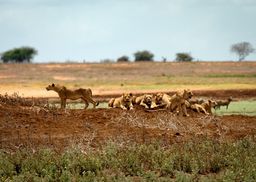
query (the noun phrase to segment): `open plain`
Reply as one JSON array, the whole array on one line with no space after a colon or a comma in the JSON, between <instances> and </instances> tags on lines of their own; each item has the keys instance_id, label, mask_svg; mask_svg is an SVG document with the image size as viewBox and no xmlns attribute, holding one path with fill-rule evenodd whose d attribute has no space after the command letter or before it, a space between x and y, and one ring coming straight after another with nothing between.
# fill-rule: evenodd
<instances>
[{"instance_id":1,"label":"open plain","mask_svg":"<svg viewBox=\"0 0 256 182\"><path fill-rule=\"evenodd\" d=\"M54 83L64 85L70 88L88 87L92 89L94 98L101 102L106 102L112 97L116 97L125 92L130 92L134 94L165 92L172 94L177 90L190 89L194 92L194 97L217 99L224 99L232 96L234 100L256 100L256 62L217 62L165 63L157 62L155 63L117 63L83 64L0 64L0 77L2 99L7 93L10 98L12 94L16 92L16 102L12 103L1 100L0 142L2 147L14 147L22 143L44 144L56 146L62 148L69 145L67 140L78 138L93 133L92 144L119 137L127 137L140 142L153 138L161 138L169 142L173 142L175 137L181 140L197 135L216 136L220 138L233 138L254 135L256 131L256 117L239 115L223 116L208 116L193 114L190 118L178 117L167 111L147 112L142 109L136 109L132 111L124 111L117 109L110 109L106 108L85 110L81 109L68 109L64 111L57 108L53 111L44 109L45 102L59 102L57 94L51 91L47 92L45 88L48 84ZM37 104L41 100L41 105L31 104L24 105L20 100L35 100Z\"/></svg>"},{"instance_id":2,"label":"open plain","mask_svg":"<svg viewBox=\"0 0 256 182\"><path fill-rule=\"evenodd\" d=\"M58 152L67 150L70 146L79 145L84 150L89 147L96 149L111 141L122 143L150 144L156 141L161 143L165 146L182 143L201 138L205 138L220 142L235 141L250 137L255 139L256 129L256 117L254 112L251 116L245 115L246 107L241 105L241 113L224 115L206 115L189 111L190 117L178 116L166 110L154 111L149 111L137 106L134 110L128 111L103 107L94 109L74 109L70 108L63 110L53 103L59 103L57 94L51 91L47 92L45 88L48 84L54 83L64 85L70 88L91 88L93 92L93 97L102 104L106 102L112 97L120 96L124 92L130 92L134 94L165 92L171 94L178 90L191 89L195 98L225 99L232 96L234 102L245 101L255 102L256 96L256 62L204 62L182 63L158 63L113 63L89 64L0 64L0 144L1 150L14 151L24 148L29 148L35 151L41 148L50 148Z\"/></svg>"}]
</instances>

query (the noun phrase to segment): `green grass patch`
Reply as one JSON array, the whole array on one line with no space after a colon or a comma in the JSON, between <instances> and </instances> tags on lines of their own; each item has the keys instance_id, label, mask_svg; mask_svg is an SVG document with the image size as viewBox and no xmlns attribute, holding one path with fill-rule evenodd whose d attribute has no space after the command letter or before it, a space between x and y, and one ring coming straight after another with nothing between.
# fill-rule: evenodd
<instances>
[{"instance_id":1,"label":"green grass patch","mask_svg":"<svg viewBox=\"0 0 256 182\"><path fill-rule=\"evenodd\" d=\"M247 100L249 101L245 101L231 102L227 110L226 107L222 106L221 108L214 111L215 114L220 115L244 115L255 116L256 114L256 101L254 100Z\"/></svg>"},{"instance_id":2,"label":"green grass patch","mask_svg":"<svg viewBox=\"0 0 256 182\"><path fill-rule=\"evenodd\" d=\"M110 142L97 150L93 150L89 149L85 151L78 148L70 148L62 153L57 153L47 149L36 151L25 149L10 153L4 151L0 151L0 180L3 181L135 181L210 181L256 181L256 145L255 138L247 138L234 142L219 142L204 138L184 143L174 144L170 146L165 146L160 143L153 143L143 144Z\"/></svg>"},{"instance_id":3,"label":"green grass patch","mask_svg":"<svg viewBox=\"0 0 256 182\"><path fill-rule=\"evenodd\" d=\"M213 78L255 78L256 76L256 74L207 74L209 75L205 75L204 77Z\"/></svg>"}]
</instances>

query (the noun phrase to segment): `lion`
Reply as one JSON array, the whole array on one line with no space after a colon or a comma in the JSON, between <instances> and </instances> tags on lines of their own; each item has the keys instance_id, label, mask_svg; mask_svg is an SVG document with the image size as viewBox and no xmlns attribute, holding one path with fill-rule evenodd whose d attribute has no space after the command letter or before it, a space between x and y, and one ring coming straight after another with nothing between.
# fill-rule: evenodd
<instances>
[{"instance_id":1,"label":"lion","mask_svg":"<svg viewBox=\"0 0 256 182\"><path fill-rule=\"evenodd\" d=\"M150 109L154 107L155 103L154 105L153 99L153 95L148 94L144 94L144 95L136 97L133 99L133 104L140 105L146 108L146 109Z\"/></svg>"},{"instance_id":2,"label":"lion","mask_svg":"<svg viewBox=\"0 0 256 182\"><path fill-rule=\"evenodd\" d=\"M132 100L133 96L133 94L131 93L123 93L123 95L121 97L115 98L110 99L109 103L108 104L109 107L118 108L122 108L124 110L132 110L133 108Z\"/></svg>"},{"instance_id":3,"label":"lion","mask_svg":"<svg viewBox=\"0 0 256 182\"><path fill-rule=\"evenodd\" d=\"M216 102L212 100L208 100L208 101L201 104L201 105L208 113L212 114L212 108L216 106L218 104Z\"/></svg>"},{"instance_id":4,"label":"lion","mask_svg":"<svg viewBox=\"0 0 256 182\"><path fill-rule=\"evenodd\" d=\"M89 102L93 104L93 108L95 108L99 103L93 100L92 97L92 92L90 88L87 89L81 88L73 90L68 89L64 86L56 85L53 83L52 84L47 86L46 89L48 91L52 90L58 93L59 96L61 100L61 107L63 110L66 106L66 100L69 99L73 100L82 99L85 103L85 108L86 110L89 105L88 101Z\"/></svg>"},{"instance_id":5,"label":"lion","mask_svg":"<svg viewBox=\"0 0 256 182\"><path fill-rule=\"evenodd\" d=\"M179 91L170 98L170 106L169 108L172 112L176 110L176 109L178 110L178 114L182 114L181 113L185 116L189 116L188 112L187 114L186 104L186 100L188 100L192 98L193 94L190 90L186 90L186 89L183 91Z\"/></svg>"},{"instance_id":6,"label":"lion","mask_svg":"<svg viewBox=\"0 0 256 182\"><path fill-rule=\"evenodd\" d=\"M207 115L209 114L201 104L199 104L192 102L191 104L191 102L186 100L185 103L186 107L189 108L194 111L198 113L202 112L203 113Z\"/></svg>"},{"instance_id":7,"label":"lion","mask_svg":"<svg viewBox=\"0 0 256 182\"><path fill-rule=\"evenodd\" d=\"M169 108L171 103L170 101L171 97L167 94L163 93L157 93L155 96L154 100L155 102L156 107L161 108L169 109L167 108Z\"/></svg>"}]
</instances>

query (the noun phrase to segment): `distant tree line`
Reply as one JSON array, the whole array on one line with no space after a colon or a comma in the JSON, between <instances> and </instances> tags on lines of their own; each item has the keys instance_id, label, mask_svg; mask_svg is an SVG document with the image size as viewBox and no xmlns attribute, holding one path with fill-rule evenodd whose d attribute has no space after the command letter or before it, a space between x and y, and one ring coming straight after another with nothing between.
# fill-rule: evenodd
<instances>
[{"instance_id":1,"label":"distant tree line","mask_svg":"<svg viewBox=\"0 0 256 182\"><path fill-rule=\"evenodd\" d=\"M23 47L11 49L0 54L0 59L1 59L3 63L7 63L11 62L18 63L26 62L30 63L31 61L38 52L35 48L26 46L23 46ZM243 60L249 55L256 52L253 46L248 42L241 42L231 45L230 51L238 56L238 61L242 61ZM142 50L144 51L138 51L133 54L135 59L133 60L136 62L150 62L154 61L154 54L151 52L147 50ZM180 62L190 62L194 60L190 53L182 52L176 54L176 56L175 61ZM116 62L130 62L130 58L125 55L118 58ZM106 59L101 62L112 62L112 60L108 59ZM161 58L163 58L162 62L166 62L168 60L164 57Z\"/></svg>"}]
</instances>

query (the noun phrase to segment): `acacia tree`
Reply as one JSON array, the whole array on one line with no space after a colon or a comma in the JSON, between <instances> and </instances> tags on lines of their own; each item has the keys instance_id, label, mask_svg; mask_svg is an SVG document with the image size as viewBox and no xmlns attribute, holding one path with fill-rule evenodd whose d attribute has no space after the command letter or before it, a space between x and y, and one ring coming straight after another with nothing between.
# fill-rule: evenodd
<instances>
[{"instance_id":1,"label":"acacia tree","mask_svg":"<svg viewBox=\"0 0 256 182\"><path fill-rule=\"evenodd\" d=\"M245 59L245 57L246 57L250 54L254 52L255 50L252 45L248 42L240 42L242 43L237 43L232 45L231 48L231 52L233 52L238 55L239 59L239 61L241 61Z\"/></svg>"},{"instance_id":2,"label":"acacia tree","mask_svg":"<svg viewBox=\"0 0 256 182\"><path fill-rule=\"evenodd\" d=\"M146 50L143 51L136 51L138 52L134 53L135 61L153 61L154 56L155 55L150 52Z\"/></svg>"},{"instance_id":3,"label":"acacia tree","mask_svg":"<svg viewBox=\"0 0 256 182\"><path fill-rule=\"evenodd\" d=\"M33 57L37 54L37 50L31 47L22 47L20 48L15 48L7 51L1 54L1 61L2 59L4 63L11 62L15 62L19 63L27 61L28 62L30 62Z\"/></svg>"}]
</instances>

